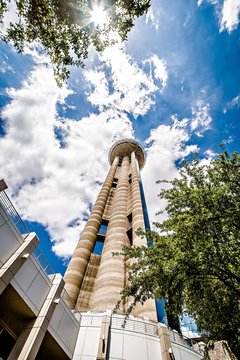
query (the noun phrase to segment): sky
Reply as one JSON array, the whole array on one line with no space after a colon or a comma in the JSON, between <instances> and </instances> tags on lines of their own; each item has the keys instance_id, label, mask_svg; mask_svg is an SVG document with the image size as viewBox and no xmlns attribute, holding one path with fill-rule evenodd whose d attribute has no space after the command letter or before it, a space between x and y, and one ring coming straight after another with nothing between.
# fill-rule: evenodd
<instances>
[{"instance_id":1,"label":"sky","mask_svg":"<svg viewBox=\"0 0 240 360\"><path fill-rule=\"evenodd\" d=\"M223 143L229 152L240 150L239 138L240 86L240 61L239 42L240 0L188 0L180 1L152 0L152 4L147 14L137 20L125 43L119 43L99 53L91 48L84 69L72 68L69 81L60 89L56 84L49 59L34 46L28 46L25 55L20 55L10 44L0 43L0 178L4 178L8 186L7 193L30 231L35 231L40 239L40 247L55 271L63 273L69 258L73 251L102 184L108 172L108 151L114 142L122 138L133 138L142 143L146 151L147 158L142 177L149 214L151 222L161 220L156 212L164 209L165 204L157 197L161 186L155 182L160 179L172 179L177 176L182 161L197 152L202 162L209 162L220 151L218 144ZM10 10L7 15L6 22L14 18L14 8L10 4Z\"/></svg>"}]
</instances>

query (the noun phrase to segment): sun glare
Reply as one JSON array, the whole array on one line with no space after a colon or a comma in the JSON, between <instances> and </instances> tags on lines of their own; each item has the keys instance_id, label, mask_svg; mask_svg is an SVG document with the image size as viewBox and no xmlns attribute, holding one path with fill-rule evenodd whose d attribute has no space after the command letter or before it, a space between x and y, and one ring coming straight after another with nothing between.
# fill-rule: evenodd
<instances>
[{"instance_id":1,"label":"sun glare","mask_svg":"<svg viewBox=\"0 0 240 360\"><path fill-rule=\"evenodd\" d=\"M91 19L93 23L97 26L102 27L107 21L107 14L106 12L101 5L95 5L91 13Z\"/></svg>"}]
</instances>

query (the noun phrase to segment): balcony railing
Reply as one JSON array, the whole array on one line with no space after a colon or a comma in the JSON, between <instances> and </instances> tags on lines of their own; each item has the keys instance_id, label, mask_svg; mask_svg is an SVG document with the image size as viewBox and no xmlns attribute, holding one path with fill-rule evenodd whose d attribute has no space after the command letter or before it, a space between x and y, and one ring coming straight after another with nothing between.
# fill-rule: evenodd
<instances>
[{"instance_id":1,"label":"balcony railing","mask_svg":"<svg viewBox=\"0 0 240 360\"><path fill-rule=\"evenodd\" d=\"M0 204L6 212L10 219L17 229L21 235L23 235L29 233L29 231L27 227L22 220L20 216L12 203L10 199L4 190L1 190L5 188L1 186L0 191ZM3 181L4 180L1 180L1 185ZM6 185L5 190L7 187Z\"/></svg>"},{"instance_id":2,"label":"balcony railing","mask_svg":"<svg viewBox=\"0 0 240 360\"><path fill-rule=\"evenodd\" d=\"M61 296L61 298L70 310L76 314L76 313L80 315L81 315L80 310L76 307L67 291L66 291L65 287L62 291Z\"/></svg>"},{"instance_id":3,"label":"balcony railing","mask_svg":"<svg viewBox=\"0 0 240 360\"><path fill-rule=\"evenodd\" d=\"M170 337L171 341L175 342L176 343L180 344L186 347L193 349L194 344L196 344L197 343L193 340L181 334L176 331L169 329Z\"/></svg>"},{"instance_id":4,"label":"balcony railing","mask_svg":"<svg viewBox=\"0 0 240 360\"><path fill-rule=\"evenodd\" d=\"M7 189L7 186L4 180L0 180L0 204L10 219L11 221L15 226L20 234L24 237L24 234L26 237L29 232L28 228L21 218L7 194L6 195L5 189ZM47 274L47 275L54 274L54 272L52 268L46 259L41 250L37 247L36 247L33 252L34 255L43 269Z\"/></svg>"},{"instance_id":5,"label":"balcony railing","mask_svg":"<svg viewBox=\"0 0 240 360\"><path fill-rule=\"evenodd\" d=\"M42 252L39 248L40 247L36 247L33 251L33 253L35 257L41 266L43 270L48 274L46 275L51 275L55 273L53 269Z\"/></svg>"}]
</instances>

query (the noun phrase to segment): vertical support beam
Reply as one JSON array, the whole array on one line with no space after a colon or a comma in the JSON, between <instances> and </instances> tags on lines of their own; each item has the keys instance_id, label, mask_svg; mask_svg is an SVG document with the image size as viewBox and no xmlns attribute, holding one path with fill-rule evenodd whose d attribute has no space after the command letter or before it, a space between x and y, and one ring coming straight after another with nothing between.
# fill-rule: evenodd
<instances>
[{"instance_id":1,"label":"vertical support beam","mask_svg":"<svg viewBox=\"0 0 240 360\"><path fill-rule=\"evenodd\" d=\"M137 229L140 228L145 229L144 217L143 212L139 182L138 171L139 173L138 166L138 162L137 160L134 152L132 152L131 155L131 161L132 189L132 227L133 245L145 245L146 247L147 243L146 238L142 238L136 234Z\"/></svg>"},{"instance_id":2,"label":"vertical support beam","mask_svg":"<svg viewBox=\"0 0 240 360\"><path fill-rule=\"evenodd\" d=\"M133 246L147 246L147 242L146 237L142 238L136 234L137 229L140 228L145 229L144 217L143 212L139 182L139 178L138 173L139 172L138 163L134 151L131 154L131 163L132 185L132 226ZM155 301L154 299L148 299L142 306L140 303L135 306L134 315L142 317L146 317L153 321L157 321L157 315Z\"/></svg>"},{"instance_id":3,"label":"vertical support beam","mask_svg":"<svg viewBox=\"0 0 240 360\"><path fill-rule=\"evenodd\" d=\"M47 329L52 316L56 305L54 302L54 300L60 297L64 284L63 278L60 274L56 274L53 279L52 286L46 299L41 309L39 314L36 319L32 320L21 333L8 358L8 360L34 360L36 357Z\"/></svg>"},{"instance_id":4,"label":"vertical support beam","mask_svg":"<svg viewBox=\"0 0 240 360\"><path fill-rule=\"evenodd\" d=\"M100 263L101 257L100 255L94 254L92 253L90 257L86 272L82 284L77 301L76 306L79 309L84 312L90 310L89 304L94 287L94 284L97 274Z\"/></svg>"},{"instance_id":5,"label":"vertical support beam","mask_svg":"<svg viewBox=\"0 0 240 360\"><path fill-rule=\"evenodd\" d=\"M31 254L34 249L38 244L39 240L36 235L35 233L30 233L25 237L24 241L14 253L6 262L1 268L0 271L0 294L1 294L24 263L29 254Z\"/></svg>"},{"instance_id":6,"label":"vertical support beam","mask_svg":"<svg viewBox=\"0 0 240 360\"><path fill-rule=\"evenodd\" d=\"M125 156L123 159L119 176L118 182L113 200L113 204L102 254L101 261L96 279L92 298L90 308L97 311L104 311L107 309L112 310L120 299L120 293L124 286L124 279L125 281L123 259L121 255L112 255L113 252L121 252L122 246L124 244L129 243L126 232L127 228L127 201L128 189L129 157Z\"/></svg>"},{"instance_id":7,"label":"vertical support beam","mask_svg":"<svg viewBox=\"0 0 240 360\"><path fill-rule=\"evenodd\" d=\"M98 351L97 356L97 360L105 360L107 357L107 353L109 337L109 333L111 322L111 314L112 313L108 314L108 310L106 314L107 315L103 315L102 322L101 330L100 333Z\"/></svg>"},{"instance_id":8,"label":"vertical support beam","mask_svg":"<svg viewBox=\"0 0 240 360\"><path fill-rule=\"evenodd\" d=\"M115 172L118 165L119 158L116 157L110 169L106 179L102 187L95 204L76 247L64 276L65 284L66 282L65 288L67 292L71 298L74 304L76 304L80 289L87 266L92 252L94 248L97 236L98 231L102 221L102 217L112 184Z\"/></svg>"},{"instance_id":9,"label":"vertical support beam","mask_svg":"<svg viewBox=\"0 0 240 360\"><path fill-rule=\"evenodd\" d=\"M167 327L166 326L166 325L158 323L158 333L160 340L161 352L162 356L162 360L171 360L170 352L171 350L171 346L170 335Z\"/></svg>"}]
</instances>

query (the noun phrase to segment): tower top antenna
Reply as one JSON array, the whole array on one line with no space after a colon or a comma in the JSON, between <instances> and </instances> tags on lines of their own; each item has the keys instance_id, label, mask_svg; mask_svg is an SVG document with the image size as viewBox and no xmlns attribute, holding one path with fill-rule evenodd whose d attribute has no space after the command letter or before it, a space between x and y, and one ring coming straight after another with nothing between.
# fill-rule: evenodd
<instances>
[{"instance_id":1,"label":"tower top antenna","mask_svg":"<svg viewBox=\"0 0 240 360\"><path fill-rule=\"evenodd\" d=\"M108 158L109 160L110 166L113 162L115 157L117 156L122 157L130 155L134 151L138 161L140 170L144 167L146 156L143 146L138 142L132 139L127 138L119 140L113 144L109 152Z\"/></svg>"}]
</instances>

